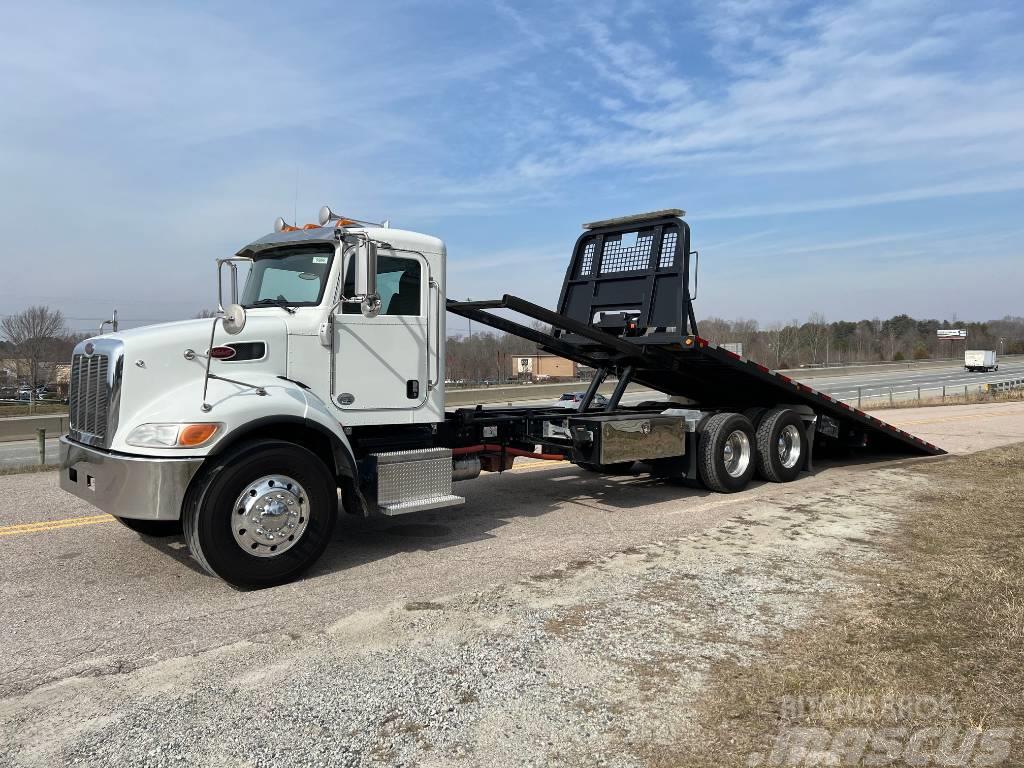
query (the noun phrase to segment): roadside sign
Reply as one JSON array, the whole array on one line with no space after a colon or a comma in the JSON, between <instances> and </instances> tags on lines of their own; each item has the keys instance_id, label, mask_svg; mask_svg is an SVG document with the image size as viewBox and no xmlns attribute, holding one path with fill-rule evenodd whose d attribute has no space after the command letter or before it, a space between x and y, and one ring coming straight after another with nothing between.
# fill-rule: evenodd
<instances>
[{"instance_id":1,"label":"roadside sign","mask_svg":"<svg viewBox=\"0 0 1024 768\"><path fill-rule=\"evenodd\" d=\"M965 339L967 336L967 329L937 329L937 337L940 339Z\"/></svg>"}]
</instances>

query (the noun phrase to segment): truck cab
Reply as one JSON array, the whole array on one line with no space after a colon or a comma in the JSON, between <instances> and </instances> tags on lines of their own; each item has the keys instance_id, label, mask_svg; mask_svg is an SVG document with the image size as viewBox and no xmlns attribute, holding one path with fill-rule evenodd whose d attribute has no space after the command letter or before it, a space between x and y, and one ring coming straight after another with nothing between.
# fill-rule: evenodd
<instances>
[{"instance_id":1,"label":"truck cab","mask_svg":"<svg viewBox=\"0 0 1024 768\"><path fill-rule=\"evenodd\" d=\"M163 324L103 335L80 343L73 352L69 402L71 430L61 441L61 485L146 535L178 532L188 502L187 491L203 468L230 455L242 445L278 439L309 453L296 461L329 465L315 480L324 486L340 484L354 509L365 507L357 490L358 464L347 434L360 427L432 425L444 420L444 309L445 245L439 238L340 217L328 211L320 225L299 228L278 222L273 233L252 242L218 265L218 282L231 281L231 304L216 317ZM254 553L287 551L296 540L274 533L269 517L267 525L253 524L238 536ZM249 267L244 287L238 292L239 264ZM309 499L298 494L285 499L299 509ZM365 292L355 296L357 279ZM295 477L293 486L309 492Z\"/></svg>"}]
</instances>

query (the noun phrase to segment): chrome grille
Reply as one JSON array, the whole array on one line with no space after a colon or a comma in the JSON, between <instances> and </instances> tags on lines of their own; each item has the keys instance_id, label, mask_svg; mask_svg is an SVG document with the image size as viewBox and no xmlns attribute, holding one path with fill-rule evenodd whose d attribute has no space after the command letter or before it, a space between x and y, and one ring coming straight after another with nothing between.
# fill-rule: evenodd
<instances>
[{"instance_id":1,"label":"chrome grille","mask_svg":"<svg viewBox=\"0 0 1024 768\"><path fill-rule=\"evenodd\" d=\"M108 375L109 358L103 354L88 356L84 354L74 354L69 385L69 402L70 430L73 438L92 444L105 441L107 434L110 400L110 387Z\"/></svg>"}]
</instances>

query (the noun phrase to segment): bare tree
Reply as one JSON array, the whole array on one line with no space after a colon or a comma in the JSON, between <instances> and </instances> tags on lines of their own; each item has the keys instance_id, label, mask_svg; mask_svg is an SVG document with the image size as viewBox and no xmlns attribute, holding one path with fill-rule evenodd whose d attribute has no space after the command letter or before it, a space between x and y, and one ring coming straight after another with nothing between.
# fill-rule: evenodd
<instances>
[{"instance_id":1,"label":"bare tree","mask_svg":"<svg viewBox=\"0 0 1024 768\"><path fill-rule=\"evenodd\" d=\"M775 323L767 329L766 333L770 354L774 359L772 367L776 369L789 366L793 361L789 359L799 348L800 339L799 324L796 319L787 324Z\"/></svg>"},{"instance_id":2,"label":"bare tree","mask_svg":"<svg viewBox=\"0 0 1024 768\"><path fill-rule=\"evenodd\" d=\"M820 312L814 312L809 316L808 321L801 329L804 339L804 343L810 353L810 362L815 363L819 362L819 352L821 347L825 345L828 331L828 327L826 318L824 314Z\"/></svg>"},{"instance_id":3,"label":"bare tree","mask_svg":"<svg viewBox=\"0 0 1024 768\"><path fill-rule=\"evenodd\" d=\"M43 306L33 306L20 313L5 317L0 323L0 331L11 344L15 345L18 358L26 361L29 369L30 403L30 411L34 410L35 390L38 383L40 362L51 357L56 342L66 335L65 321L62 312Z\"/></svg>"}]
</instances>

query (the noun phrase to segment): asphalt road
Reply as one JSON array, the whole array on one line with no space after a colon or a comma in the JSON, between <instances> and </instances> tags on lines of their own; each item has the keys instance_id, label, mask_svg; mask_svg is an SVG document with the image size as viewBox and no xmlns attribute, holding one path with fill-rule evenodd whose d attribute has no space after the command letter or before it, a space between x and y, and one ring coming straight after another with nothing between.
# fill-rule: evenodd
<instances>
[{"instance_id":1,"label":"asphalt road","mask_svg":"<svg viewBox=\"0 0 1024 768\"><path fill-rule=\"evenodd\" d=\"M887 396L890 388L896 393L916 393L917 388L921 388L923 397L939 395L945 386L948 394L962 393L965 385L971 390L978 388L984 383L1024 377L1024 360L1014 360L1013 362L1001 363L998 371L983 373L974 373L966 371L959 365L921 370L892 371L873 373L868 372L842 377L808 379L808 384L838 399L855 400L859 390L863 398Z\"/></svg>"},{"instance_id":2,"label":"asphalt road","mask_svg":"<svg viewBox=\"0 0 1024 768\"><path fill-rule=\"evenodd\" d=\"M80 500L58 491L55 472L0 476L0 547L0 642L6 653L0 680L0 735L18 757L17 765L109 765L110 756L97 752L110 734L173 751L185 732L209 732L212 745L234 738L261 741L236 723L224 730L216 717L193 718L191 695L214 696L217 707L254 687L271 692L311 663L301 643L327 637L332 658L384 647L389 639L376 618L390 605L409 612L434 610L445 595L473 595L494 585L549 579L553 569L655 542L699 535L746 511L769 508L792 516L809 494L835 495L845 486L854 499L858 477L898 466L901 460L882 459L819 463L816 472L784 485L757 483L742 494L724 496L639 476L601 477L562 463L528 463L502 475L489 475L457 486L467 500L465 506L382 519L346 519L326 555L302 582L262 591L237 592L197 569L181 539L143 539ZM1024 402L888 411L891 421L953 451L972 451L1024 440ZM316 686L346 686L327 668L309 671L301 698L310 714L326 723L376 704L362 700L339 707L336 693ZM210 692L198 664L215 664L242 661L247 674ZM271 728L275 717L291 722L292 705L279 700L268 716L260 708L259 728ZM182 710L160 717L162 697L185 697ZM407 657L434 642L434 637L420 635L402 646ZM150 751L146 765L179 765L169 756ZM209 754L202 765L230 764L225 755ZM414 671L394 683L418 690ZM134 718L143 709L157 720L142 722ZM283 756L258 765L287 764ZM712 536L700 546L717 547Z\"/></svg>"},{"instance_id":3,"label":"asphalt road","mask_svg":"<svg viewBox=\"0 0 1024 768\"><path fill-rule=\"evenodd\" d=\"M998 371L987 373L971 373L964 370L962 365L954 364L922 370L918 369L879 371L868 370L844 376L807 378L808 385L837 399L856 403L859 391L864 407L870 407L872 400L887 399L891 388L895 400L906 400L916 398L919 387L923 398L940 397L944 386L948 395L963 394L965 384L972 393L988 382L1024 378L1024 360L1017 358L1013 362L1001 363ZM627 391L623 399L624 404L634 404L653 397L648 390ZM518 401L512 405L544 405L552 403L549 398L527 401ZM566 391L574 391L570 385ZM799 379L799 375L794 374L794 378Z\"/></svg>"}]
</instances>

